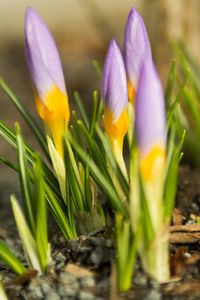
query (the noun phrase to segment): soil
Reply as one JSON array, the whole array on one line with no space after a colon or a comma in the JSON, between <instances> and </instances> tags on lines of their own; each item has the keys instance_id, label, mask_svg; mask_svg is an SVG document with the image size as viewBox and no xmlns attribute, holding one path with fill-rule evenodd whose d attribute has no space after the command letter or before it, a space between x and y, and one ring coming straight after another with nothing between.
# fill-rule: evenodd
<instances>
[{"instance_id":1,"label":"soil","mask_svg":"<svg viewBox=\"0 0 200 300\"><path fill-rule=\"evenodd\" d=\"M0 263L0 270L3 281L8 297L13 300L17 299L28 300L40 299L51 300L72 299L93 300L108 299L112 300L123 299L159 300L178 299L200 299L200 225L198 225L198 217L200 214L200 173L196 170L192 169L187 165L181 165L180 172L176 203L171 228L169 248L170 252L171 276L170 281L164 284L159 284L148 277L142 270L141 265L139 260L136 261L132 282L132 288L127 292L121 293L117 292L116 270L114 262L115 252L113 245L113 228L107 229L78 237L77 239L66 241L52 219L50 218L49 236L52 252L52 264L48 267L46 276L40 275L38 277L35 271L29 271L29 273L19 277L14 274L2 263ZM5 202L0 209L0 234L7 244L22 262L26 265L21 243L12 217L10 208Z\"/></svg>"}]
</instances>

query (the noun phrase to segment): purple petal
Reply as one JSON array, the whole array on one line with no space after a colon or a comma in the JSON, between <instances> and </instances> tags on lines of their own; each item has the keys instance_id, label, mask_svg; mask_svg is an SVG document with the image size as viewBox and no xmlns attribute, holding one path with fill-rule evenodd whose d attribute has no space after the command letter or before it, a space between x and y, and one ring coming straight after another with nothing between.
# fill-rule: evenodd
<instances>
[{"instance_id":1,"label":"purple petal","mask_svg":"<svg viewBox=\"0 0 200 300\"><path fill-rule=\"evenodd\" d=\"M102 96L104 108L107 106L112 113L114 117L114 122L116 122L120 116L125 107L127 108L128 103L127 84L126 74L125 69L121 52L115 40L113 39L110 44L107 53L104 65L103 73L102 88Z\"/></svg>"},{"instance_id":2,"label":"purple petal","mask_svg":"<svg viewBox=\"0 0 200 300\"><path fill-rule=\"evenodd\" d=\"M143 62L145 58L151 59L152 55L151 52L151 48L148 36L145 25L141 16L134 7L130 11L127 22L125 30L124 44L124 48L123 55L128 78L135 89L136 82L139 78L140 69Z\"/></svg>"},{"instance_id":3,"label":"purple petal","mask_svg":"<svg viewBox=\"0 0 200 300\"><path fill-rule=\"evenodd\" d=\"M36 90L41 100L45 102L45 96L48 91L54 86L58 87L62 93L66 95L66 90L64 78L62 68L58 51L56 45L52 36L49 30L46 25L36 12L35 10L30 7L26 9L25 22L25 47L28 64L32 79Z\"/></svg>"},{"instance_id":4,"label":"purple petal","mask_svg":"<svg viewBox=\"0 0 200 300\"><path fill-rule=\"evenodd\" d=\"M164 96L159 76L156 69L151 60L149 61L145 61L142 67L136 96L135 111L135 122L136 134L137 142L141 156L146 156L152 148L156 145L160 145L165 147L166 143L166 117Z\"/></svg>"}]
</instances>

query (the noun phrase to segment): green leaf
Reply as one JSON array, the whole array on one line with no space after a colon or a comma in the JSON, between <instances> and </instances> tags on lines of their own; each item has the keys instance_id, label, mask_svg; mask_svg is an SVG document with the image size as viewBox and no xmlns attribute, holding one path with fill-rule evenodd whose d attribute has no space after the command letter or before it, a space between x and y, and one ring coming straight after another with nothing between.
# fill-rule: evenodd
<instances>
[{"instance_id":1,"label":"green leaf","mask_svg":"<svg viewBox=\"0 0 200 300\"><path fill-rule=\"evenodd\" d=\"M174 206L175 199L177 187L178 175L178 167L183 154L181 153L180 152L184 141L185 135L185 131L183 131L181 140L179 141L178 145L174 147L173 154L171 158L171 160L168 165L166 178L165 181L164 200L165 204L164 207L165 211L164 213L166 218L171 219L172 214Z\"/></svg>"},{"instance_id":2,"label":"green leaf","mask_svg":"<svg viewBox=\"0 0 200 300\"><path fill-rule=\"evenodd\" d=\"M67 204L66 193L66 178L64 161L63 160L57 151L52 140L49 136L47 136L47 140L49 152L52 160L53 165L56 175L58 179L59 184L62 196L64 200L65 204Z\"/></svg>"},{"instance_id":3,"label":"green leaf","mask_svg":"<svg viewBox=\"0 0 200 300\"><path fill-rule=\"evenodd\" d=\"M45 183L45 190L47 199L51 212L53 215L62 232L66 239L67 240L74 238L76 238L76 232L75 232L73 227L71 227L66 217L65 211L56 198L49 187L48 184Z\"/></svg>"},{"instance_id":4,"label":"green leaf","mask_svg":"<svg viewBox=\"0 0 200 300\"><path fill-rule=\"evenodd\" d=\"M33 118L21 102L14 94L11 90L6 84L2 78L0 78L0 84L4 91L8 96L12 102L16 107L23 117L32 130L36 137L45 155L49 161L50 162L51 161L46 143L46 139L44 134L43 134L41 130Z\"/></svg>"},{"instance_id":5,"label":"green leaf","mask_svg":"<svg viewBox=\"0 0 200 300\"><path fill-rule=\"evenodd\" d=\"M58 182L51 170L48 167L44 161L42 161L42 165L44 173L45 179L53 192L54 192L59 200L59 201L63 202L59 187ZM10 145L16 149L17 149L17 146L16 135L13 130L12 130L7 126L0 120L0 134ZM31 148L27 143L24 143L25 149L26 150L25 153L27 160L32 166L34 162L33 155L34 151Z\"/></svg>"},{"instance_id":6,"label":"green leaf","mask_svg":"<svg viewBox=\"0 0 200 300\"><path fill-rule=\"evenodd\" d=\"M78 92L77 91L75 92L74 93L75 100L81 115L83 121L86 127L89 128L89 117L86 111L82 101Z\"/></svg>"},{"instance_id":7,"label":"green leaf","mask_svg":"<svg viewBox=\"0 0 200 300\"><path fill-rule=\"evenodd\" d=\"M26 269L16 257L8 248L0 239L0 260L1 260L8 266L16 273L19 275L20 275L26 272ZM1 300L1 296L0 298Z\"/></svg>"},{"instance_id":8,"label":"green leaf","mask_svg":"<svg viewBox=\"0 0 200 300\"><path fill-rule=\"evenodd\" d=\"M92 176L101 189L105 192L108 197L110 201L111 206L117 210L117 211L121 212L124 217L127 218L127 214L128 214L127 210L125 206L121 201L114 187L101 172L100 170L94 162L89 157L84 151L85 150L81 149L74 139L69 135L68 134L68 139L71 144L73 148L79 156L88 166L90 170L90 172Z\"/></svg>"},{"instance_id":9,"label":"green leaf","mask_svg":"<svg viewBox=\"0 0 200 300\"><path fill-rule=\"evenodd\" d=\"M95 61L94 59L93 64L97 72L97 75L98 73L100 80L102 77L102 69L98 61L96 59Z\"/></svg>"},{"instance_id":10,"label":"green leaf","mask_svg":"<svg viewBox=\"0 0 200 300\"><path fill-rule=\"evenodd\" d=\"M91 116L90 121L90 126L89 130L92 137L93 135L95 122L96 120L97 107L98 99L98 95L97 91L94 91L93 96L93 104Z\"/></svg>"},{"instance_id":11,"label":"green leaf","mask_svg":"<svg viewBox=\"0 0 200 300\"><path fill-rule=\"evenodd\" d=\"M175 75L175 70L176 62L175 58L172 62L172 64L169 75L166 89L165 96L166 105L167 109L169 108L171 97L174 83Z\"/></svg>"},{"instance_id":12,"label":"green leaf","mask_svg":"<svg viewBox=\"0 0 200 300\"><path fill-rule=\"evenodd\" d=\"M89 167L90 166L86 165L85 170L85 194L86 206L86 210L90 210L92 206L92 202L93 196L92 198L91 184L91 180L90 176ZM96 185L95 187L93 183L93 189L96 189ZM95 194L95 191L94 192Z\"/></svg>"},{"instance_id":13,"label":"green leaf","mask_svg":"<svg viewBox=\"0 0 200 300\"><path fill-rule=\"evenodd\" d=\"M132 142L130 156L130 164L129 168L130 176L129 174L130 180L130 186L129 201L129 205L130 221L135 234L138 227L140 220L142 212L141 205L141 198L140 183L139 170L139 166L138 155L135 143L135 139L133 137Z\"/></svg>"},{"instance_id":14,"label":"green leaf","mask_svg":"<svg viewBox=\"0 0 200 300\"><path fill-rule=\"evenodd\" d=\"M200 106L199 99L197 100L196 94L190 89L185 87L183 100L185 105L186 105L187 111L191 117L191 121L193 129L192 130L195 135L198 138L196 139L200 139Z\"/></svg>"},{"instance_id":15,"label":"green leaf","mask_svg":"<svg viewBox=\"0 0 200 300\"><path fill-rule=\"evenodd\" d=\"M69 191L69 199L74 201L74 204L77 210L84 210L84 182L82 182L77 163L75 159L74 154L68 141L65 137L64 150L65 163L66 169L66 173L67 171L66 177L68 181ZM67 204L71 206L72 208L72 204Z\"/></svg>"},{"instance_id":16,"label":"green leaf","mask_svg":"<svg viewBox=\"0 0 200 300\"><path fill-rule=\"evenodd\" d=\"M47 264L47 254L48 246L47 225L46 205L45 192L44 179L41 164L40 158L38 154L35 154L35 162L33 166L34 175L35 179L35 187L36 195L35 193L36 214L35 218L36 220L36 242L41 265L43 272L45 271Z\"/></svg>"},{"instance_id":17,"label":"green leaf","mask_svg":"<svg viewBox=\"0 0 200 300\"><path fill-rule=\"evenodd\" d=\"M168 171L172 157L174 153L175 144L176 134L176 124L174 120L173 120L170 130L169 135L167 149L167 155L165 171L165 178L167 175Z\"/></svg>"},{"instance_id":18,"label":"green leaf","mask_svg":"<svg viewBox=\"0 0 200 300\"><path fill-rule=\"evenodd\" d=\"M145 194L144 187L142 181L141 174L139 174L140 186L141 207L141 224L143 233L144 241L144 245L147 250L149 246L150 247L151 242L152 242L155 235L154 229L153 226L151 217L148 204L146 195Z\"/></svg>"},{"instance_id":19,"label":"green leaf","mask_svg":"<svg viewBox=\"0 0 200 300\"><path fill-rule=\"evenodd\" d=\"M139 234L139 230L136 230L135 234L133 235L129 221L124 221L121 217L120 215L116 214L116 228L117 250L117 254L118 276L118 280L119 290L121 291L125 291L129 290L130 287L132 282L132 276L134 269L134 265L137 255L137 249Z\"/></svg>"},{"instance_id":20,"label":"green leaf","mask_svg":"<svg viewBox=\"0 0 200 300\"><path fill-rule=\"evenodd\" d=\"M178 43L174 43L174 50L178 57L180 62L180 66L185 74L187 73L187 69L190 68L192 72L191 73L190 82L191 86L194 90L198 97L199 99L200 95L200 72L199 65L197 61L195 59L186 43L183 42L179 44Z\"/></svg>"},{"instance_id":21,"label":"green leaf","mask_svg":"<svg viewBox=\"0 0 200 300\"><path fill-rule=\"evenodd\" d=\"M22 137L20 127L18 123L15 124L18 149L18 157L19 173L21 189L23 204L25 214L27 222L32 233L34 234L35 232L34 207L33 206L33 197L31 185L31 181L30 179L28 166L26 157L25 152L24 142Z\"/></svg>"},{"instance_id":22,"label":"green leaf","mask_svg":"<svg viewBox=\"0 0 200 300\"><path fill-rule=\"evenodd\" d=\"M37 250L37 246L33 236L26 221L19 205L14 195L11 195L11 202L14 215L19 234L22 242L26 258L28 263L31 269L32 268L37 270L40 272L42 271L40 263L40 261Z\"/></svg>"},{"instance_id":23,"label":"green leaf","mask_svg":"<svg viewBox=\"0 0 200 300\"><path fill-rule=\"evenodd\" d=\"M90 134L87 129L82 122L82 121L79 120L78 123L80 126L84 135L84 136L89 154L91 155L91 157L95 158L95 163L97 164L101 171L104 176L107 177L108 175L106 161L105 162L106 157L104 149L99 145L97 145L95 140L90 136Z\"/></svg>"},{"instance_id":24,"label":"green leaf","mask_svg":"<svg viewBox=\"0 0 200 300\"><path fill-rule=\"evenodd\" d=\"M102 114L103 108L103 106L102 97L99 102L99 105L97 110L96 119L96 123L99 123L100 118Z\"/></svg>"},{"instance_id":25,"label":"green leaf","mask_svg":"<svg viewBox=\"0 0 200 300\"><path fill-rule=\"evenodd\" d=\"M129 196L129 185L127 177L125 177L118 165L114 157L111 147L110 142L107 136L105 136L98 125L97 123L95 127L95 128L100 139L105 150L105 152L110 164L111 164L112 168L116 175L120 184L121 188L124 192L128 200Z\"/></svg>"},{"instance_id":26,"label":"green leaf","mask_svg":"<svg viewBox=\"0 0 200 300\"><path fill-rule=\"evenodd\" d=\"M77 124L77 119L76 112L74 111L72 111L73 123L77 139L78 142L81 147L83 147L83 145L81 135L79 126Z\"/></svg>"},{"instance_id":27,"label":"green leaf","mask_svg":"<svg viewBox=\"0 0 200 300\"><path fill-rule=\"evenodd\" d=\"M4 157L0 155L0 161L2 162L10 168L17 172L19 172L19 170L18 166L15 165L11 162L4 158Z\"/></svg>"},{"instance_id":28,"label":"green leaf","mask_svg":"<svg viewBox=\"0 0 200 300\"><path fill-rule=\"evenodd\" d=\"M190 76L190 70L188 70L188 71L182 85L181 86L179 91L175 100L170 108L167 113L167 128L169 129L171 125L174 114L178 104L179 103L184 91L184 89L187 83Z\"/></svg>"}]
</instances>

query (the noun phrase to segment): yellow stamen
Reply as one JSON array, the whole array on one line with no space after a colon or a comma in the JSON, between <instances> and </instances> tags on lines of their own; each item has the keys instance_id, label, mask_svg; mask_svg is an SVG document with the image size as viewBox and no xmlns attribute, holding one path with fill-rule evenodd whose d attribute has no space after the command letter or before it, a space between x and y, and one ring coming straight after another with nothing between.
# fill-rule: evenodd
<instances>
[{"instance_id":1,"label":"yellow stamen","mask_svg":"<svg viewBox=\"0 0 200 300\"><path fill-rule=\"evenodd\" d=\"M57 87L53 87L48 93L45 98L45 104L42 102L35 91L35 96L36 106L38 113L42 119L46 122L49 127L57 150L63 159L63 152L62 141L64 134L65 129L69 128L68 127L70 112L69 113L68 97L61 92Z\"/></svg>"},{"instance_id":2,"label":"yellow stamen","mask_svg":"<svg viewBox=\"0 0 200 300\"><path fill-rule=\"evenodd\" d=\"M130 102L134 105L135 99L135 89L132 85L129 79L128 79L127 83L128 89L128 98Z\"/></svg>"},{"instance_id":3,"label":"yellow stamen","mask_svg":"<svg viewBox=\"0 0 200 300\"><path fill-rule=\"evenodd\" d=\"M122 152L123 148L123 143L124 137L128 129L129 125L129 121L127 109L125 107L121 114L119 118L115 124L114 121L114 117L112 113L109 109L108 106L105 110L104 117L104 127L111 141L112 147L114 146L114 141L117 141L119 147Z\"/></svg>"},{"instance_id":4,"label":"yellow stamen","mask_svg":"<svg viewBox=\"0 0 200 300\"><path fill-rule=\"evenodd\" d=\"M141 160L140 165L141 172L142 176L145 181L148 181L153 178L152 177L156 176L160 176L160 171L162 171L165 163L166 155L165 149L164 147L160 145L155 145L150 152L146 157Z\"/></svg>"}]
</instances>

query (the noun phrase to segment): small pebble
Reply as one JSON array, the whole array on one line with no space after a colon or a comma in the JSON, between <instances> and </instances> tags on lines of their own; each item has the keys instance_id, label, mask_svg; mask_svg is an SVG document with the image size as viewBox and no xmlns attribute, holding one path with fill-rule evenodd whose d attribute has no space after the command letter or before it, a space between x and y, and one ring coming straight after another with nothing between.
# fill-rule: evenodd
<instances>
[{"instance_id":1,"label":"small pebble","mask_svg":"<svg viewBox=\"0 0 200 300\"><path fill-rule=\"evenodd\" d=\"M98 284L98 288L103 289L108 289L109 287L109 278L105 278L101 280Z\"/></svg>"},{"instance_id":2,"label":"small pebble","mask_svg":"<svg viewBox=\"0 0 200 300\"><path fill-rule=\"evenodd\" d=\"M190 258L191 256L191 254L187 252L185 252L184 255L185 258Z\"/></svg>"},{"instance_id":3,"label":"small pebble","mask_svg":"<svg viewBox=\"0 0 200 300\"><path fill-rule=\"evenodd\" d=\"M80 291L79 294L79 298L77 299L84 300L96 300L96 297L91 294L88 292L84 291Z\"/></svg>"},{"instance_id":4,"label":"small pebble","mask_svg":"<svg viewBox=\"0 0 200 300\"><path fill-rule=\"evenodd\" d=\"M44 280L40 280L39 283L41 287L42 291L45 295L48 294L51 289L52 291L51 286L47 283L48 282Z\"/></svg>"},{"instance_id":5,"label":"small pebble","mask_svg":"<svg viewBox=\"0 0 200 300\"><path fill-rule=\"evenodd\" d=\"M150 286L155 290L160 290L160 284L156 281L152 279L150 279Z\"/></svg>"},{"instance_id":6,"label":"small pebble","mask_svg":"<svg viewBox=\"0 0 200 300\"><path fill-rule=\"evenodd\" d=\"M146 298L145 296L145 300L161 300L162 299L162 295L157 291L153 290L152 291L151 290Z\"/></svg>"},{"instance_id":7,"label":"small pebble","mask_svg":"<svg viewBox=\"0 0 200 300\"><path fill-rule=\"evenodd\" d=\"M55 257L55 260L59 262L65 262L66 258L60 251Z\"/></svg>"},{"instance_id":8,"label":"small pebble","mask_svg":"<svg viewBox=\"0 0 200 300\"><path fill-rule=\"evenodd\" d=\"M29 287L30 299L41 299L43 298L43 294L40 288L41 287L38 287L34 285L31 283L30 282Z\"/></svg>"},{"instance_id":9,"label":"small pebble","mask_svg":"<svg viewBox=\"0 0 200 300\"><path fill-rule=\"evenodd\" d=\"M95 284L95 279L93 277L89 276L85 276L85 277L80 278L80 283L82 287L93 287Z\"/></svg>"},{"instance_id":10,"label":"small pebble","mask_svg":"<svg viewBox=\"0 0 200 300\"><path fill-rule=\"evenodd\" d=\"M195 212L199 211L199 206L194 202L192 203L191 203L190 207L191 205L191 207Z\"/></svg>"},{"instance_id":11,"label":"small pebble","mask_svg":"<svg viewBox=\"0 0 200 300\"><path fill-rule=\"evenodd\" d=\"M186 225L190 225L195 224L195 220L193 219L191 220L190 220L186 222Z\"/></svg>"},{"instance_id":12,"label":"small pebble","mask_svg":"<svg viewBox=\"0 0 200 300\"><path fill-rule=\"evenodd\" d=\"M83 241L85 241L87 239L86 235L81 235L79 238Z\"/></svg>"},{"instance_id":13,"label":"small pebble","mask_svg":"<svg viewBox=\"0 0 200 300\"><path fill-rule=\"evenodd\" d=\"M61 282L74 288L74 289L78 289L79 287L79 283L78 281L74 276L69 273L61 272L60 274L60 278L59 278Z\"/></svg>"},{"instance_id":14,"label":"small pebble","mask_svg":"<svg viewBox=\"0 0 200 300\"><path fill-rule=\"evenodd\" d=\"M59 295L56 293L52 291L52 292L45 297L45 300L60 300L61 299Z\"/></svg>"},{"instance_id":15,"label":"small pebble","mask_svg":"<svg viewBox=\"0 0 200 300\"><path fill-rule=\"evenodd\" d=\"M69 239L68 245L71 250L75 252L78 252L79 244L76 239L71 239L70 241Z\"/></svg>"},{"instance_id":16,"label":"small pebble","mask_svg":"<svg viewBox=\"0 0 200 300\"><path fill-rule=\"evenodd\" d=\"M64 269L65 264L64 260L63 262L61 262L58 264L57 264L55 268L57 272L58 271L62 269L63 267Z\"/></svg>"},{"instance_id":17,"label":"small pebble","mask_svg":"<svg viewBox=\"0 0 200 300\"><path fill-rule=\"evenodd\" d=\"M71 287L65 284L64 285L60 285L58 289L58 292L60 296L65 297L64 299L69 299L66 297L71 297L75 299L76 295L77 295L77 291Z\"/></svg>"},{"instance_id":18,"label":"small pebble","mask_svg":"<svg viewBox=\"0 0 200 300\"><path fill-rule=\"evenodd\" d=\"M95 249L90 256L90 261L95 265L101 264L99 263L102 261L103 255L103 251L102 247L99 247Z\"/></svg>"},{"instance_id":19,"label":"small pebble","mask_svg":"<svg viewBox=\"0 0 200 300\"><path fill-rule=\"evenodd\" d=\"M111 248L113 245L113 241L106 239L105 242L105 246L109 248Z\"/></svg>"},{"instance_id":20,"label":"small pebble","mask_svg":"<svg viewBox=\"0 0 200 300\"><path fill-rule=\"evenodd\" d=\"M147 276L146 278L145 274L142 274L141 273L137 274L137 275L133 277L133 283L140 286L145 286L147 282Z\"/></svg>"}]
</instances>

